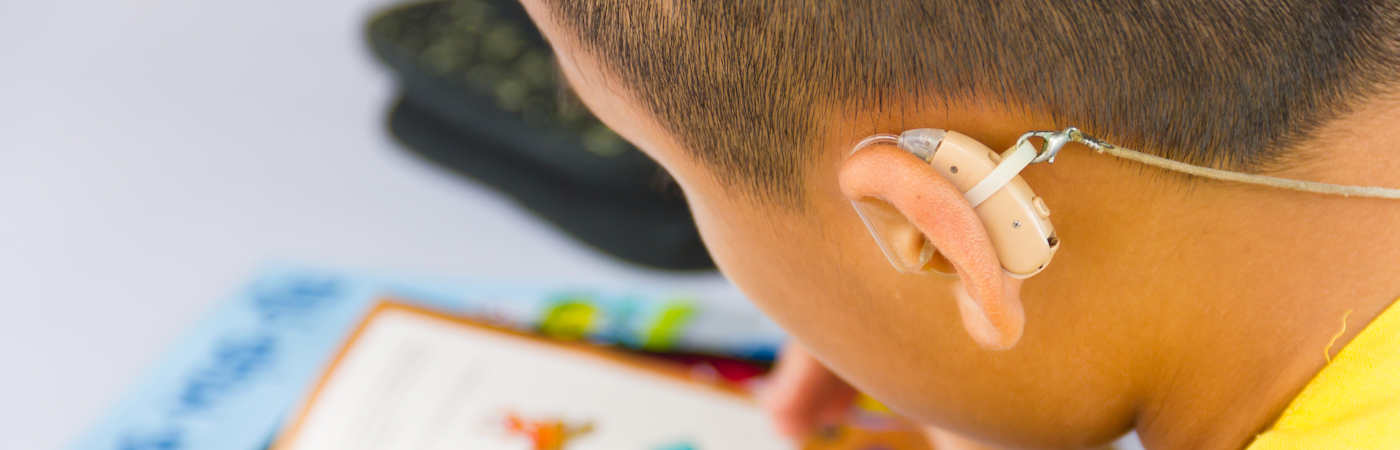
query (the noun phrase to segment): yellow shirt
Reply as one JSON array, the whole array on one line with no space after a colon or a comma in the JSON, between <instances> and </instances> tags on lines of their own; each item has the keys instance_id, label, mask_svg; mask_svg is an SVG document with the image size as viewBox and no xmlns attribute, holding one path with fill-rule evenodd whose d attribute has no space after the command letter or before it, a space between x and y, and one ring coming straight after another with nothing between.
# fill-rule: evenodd
<instances>
[{"instance_id":1,"label":"yellow shirt","mask_svg":"<svg viewBox=\"0 0 1400 450\"><path fill-rule=\"evenodd\" d=\"M1300 449L1400 449L1400 301L1396 301L1370 324L1331 360L1291 403L1271 429L1258 435L1247 450Z\"/></svg>"}]
</instances>

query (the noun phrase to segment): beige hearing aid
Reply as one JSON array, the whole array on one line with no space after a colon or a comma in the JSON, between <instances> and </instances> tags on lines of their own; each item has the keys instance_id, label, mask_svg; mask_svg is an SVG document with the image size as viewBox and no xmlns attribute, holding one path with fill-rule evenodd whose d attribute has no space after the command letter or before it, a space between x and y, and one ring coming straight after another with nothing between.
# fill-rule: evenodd
<instances>
[{"instance_id":1,"label":"beige hearing aid","mask_svg":"<svg viewBox=\"0 0 1400 450\"><path fill-rule=\"evenodd\" d=\"M875 143L891 143L925 161L962 191L984 224L1005 272L1015 278L1028 278L1038 273L1048 265L1060 244L1049 219L1050 210L1019 175L1020 171L1042 155L1024 138L1000 155L978 141L958 132L926 128L906 131L898 136L885 134L872 136L858 143L852 153ZM891 263L899 271L912 271L899 261L894 251L874 227L866 214L880 214L857 202L852 204ZM935 248L925 239L916 272L926 270L949 273L949 266L937 253Z\"/></svg>"}]
</instances>

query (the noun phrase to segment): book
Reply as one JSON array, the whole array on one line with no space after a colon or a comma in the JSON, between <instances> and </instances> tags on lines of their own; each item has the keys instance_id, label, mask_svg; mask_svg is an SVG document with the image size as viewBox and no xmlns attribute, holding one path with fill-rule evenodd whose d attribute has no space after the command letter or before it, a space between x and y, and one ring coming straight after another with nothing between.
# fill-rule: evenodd
<instances>
[{"instance_id":1,"label":"book","mask_svg":"<svg viewBox=\"0 0 1400 450\"><path fill-rule=\"evenodd\" d=\"M706 449L785 449L795 444L778 435L748 394L721 383L697 380L678 366L586 343L552 340L425 308L389 301L374 308L341 350L273 448L291 450L414 449L507 449L540 450L638 449L645 450Z\"/></svg>"}]
</instances>

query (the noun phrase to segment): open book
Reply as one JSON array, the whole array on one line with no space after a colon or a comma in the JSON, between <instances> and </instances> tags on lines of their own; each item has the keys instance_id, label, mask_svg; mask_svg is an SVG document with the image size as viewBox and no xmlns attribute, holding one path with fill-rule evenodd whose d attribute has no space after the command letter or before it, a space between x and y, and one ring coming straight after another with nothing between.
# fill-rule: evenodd
<instances>
[{"instance_id":1,"label":"open book","mask_svg":"<svg viewBox=\"0 0 1400 450\"><path fill-rule=\"evenodd\" d=\"M580 343L561 343L494 327L408 305L389 302L377 306L354 333L273 447L282 450L432 449L554 449L583 450L784 449L793 445L775 433L763 413L741 392L689 378L683 369Z\"/></svg>"}]
</instances>

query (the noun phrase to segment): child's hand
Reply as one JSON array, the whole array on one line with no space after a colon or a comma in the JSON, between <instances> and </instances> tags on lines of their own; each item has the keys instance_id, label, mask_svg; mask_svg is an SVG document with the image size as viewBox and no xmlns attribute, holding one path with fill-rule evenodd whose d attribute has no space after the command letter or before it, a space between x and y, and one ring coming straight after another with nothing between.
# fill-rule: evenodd
<instances>
[{"instance_id":1,"label":"child's hand","mask_svg":"<svg viewBox=\"0 0 1400 450\"><path fill-rule=\"evenodd\" d=\"M852 405L857 391L817 361L795 342L789 342L783 349L767 389L762 398L762 403L781 433L791 438L800 440L811 434L817 426L840 424Z\"/></svg>"}]
</instances>

